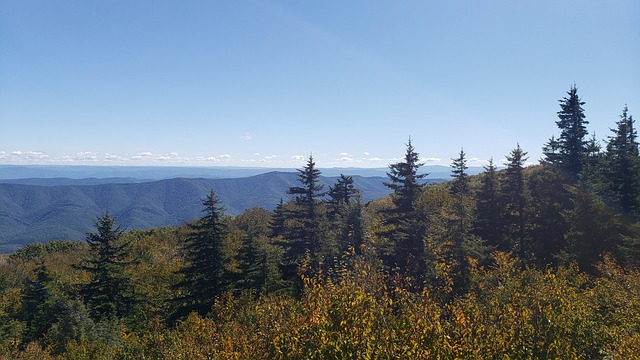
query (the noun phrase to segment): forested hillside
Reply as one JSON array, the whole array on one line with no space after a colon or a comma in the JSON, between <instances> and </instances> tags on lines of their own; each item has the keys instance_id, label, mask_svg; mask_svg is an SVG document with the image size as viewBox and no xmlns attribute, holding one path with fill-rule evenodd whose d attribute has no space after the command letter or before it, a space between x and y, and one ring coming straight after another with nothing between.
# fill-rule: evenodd
<instances>
[{"instance_id":1,"label":"forested hillside","mask_svg":"<svg viewBox=\"0 0 640 360\"><path fill-rule=\"evenodd\" d=\"M0 253L9 253L29 243L63 239L74 240L83 240L92 227L96 217L107 208L124 228L131 230L180 225L201 215L199 202L210 190L214 190L221 198L229 215L236 215L251 207L260 207L272 210L280 199L289 200L286 190L297 182L295 173L271 172L244 178L210 179L193 179L179 178L148 182L100 183L93 185L54 185L42 186L8 183L0 183ZM383 178L354 176L354 180L362 194L363 202L387 196L390 191L382 184ZM336 178L323 177L319 180L328 187ZM96 180L83 179L82 183Z\"/></svg>"},{"instance_id":2,"label":"forested hillside","mask_svg":"<svg viewBox=\"0 0 640 360\"><path fill-rule=\"evenodd\" d=\"M391 195L365 204L353 177L342 176L325 185L311 156L287 190L290 201L273 201L272 210L254 206L234 216L225 215L224 198L211 188L200 200L200 217L182 226L126 232L110 211L100 214L85 242L56 241L29 245L2 259L0 282L0 354L7 358L39 359L56 358L172 358L193 359L218 358L351 358L490 359L494 358L633 359L640 355L640 160L635 122L625 106L604 144L588 137L584 103L573 86L560 101L557 124L559 132L544 145L545 158L533 166L525 166L528 152L515 142L502 171L491 161L481 175L469 176L464 149L452 157L450 182L427 185L415 145L409 138L403 160L390 165L385 184Z\"/></svg>"}]
</instances>

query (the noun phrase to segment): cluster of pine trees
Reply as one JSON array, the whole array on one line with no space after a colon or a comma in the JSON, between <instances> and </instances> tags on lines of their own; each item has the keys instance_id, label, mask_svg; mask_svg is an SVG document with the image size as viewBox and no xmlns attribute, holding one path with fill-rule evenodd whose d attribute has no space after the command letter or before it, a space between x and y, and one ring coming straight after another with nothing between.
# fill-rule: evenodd
<instances>
[{"instance_id":1,"label":"cluster of pine trees","mask_svg":"<svg viewBox=\"0 0 640 360\"><path fill-rule=\"evenodd\" d=\"M640 256L640 160L635 122L625 106L604 147L587 130L583 104L574 85L560 103L557 124L560 134L544 145L544 157L538 165L526 166L527 154L518 144L509 154L501 171L491 160L481 175L469 176L464 149L451 161L451 182L427 185L418 154L409 138L403 160L389 166L387 186L394 192L388 197L364 205L351 177L342 175L333 186L323 189L312 156L298 173L299 185L290 188L291 202L280 201L273 211L254 207L235 217L226 216L218 196L212 191L202 202L204 216L182 227L124 232L107 211L97 220L95 232L88 234L86 243L59 241L28 246L2 260L0 283L0 356L43 358L53 356L73 357L172 358L179 352L183 358L266 356L270 358L331 357L385 358L402 356L487 358L505 354L518 358L582 356L600 358L635 350L633 343L640 338L640 287L636 277ZM573 304L562 302L562 294L572 297ZM491 336L483 343L478 337Z\"/></svg>"}]
</instances>

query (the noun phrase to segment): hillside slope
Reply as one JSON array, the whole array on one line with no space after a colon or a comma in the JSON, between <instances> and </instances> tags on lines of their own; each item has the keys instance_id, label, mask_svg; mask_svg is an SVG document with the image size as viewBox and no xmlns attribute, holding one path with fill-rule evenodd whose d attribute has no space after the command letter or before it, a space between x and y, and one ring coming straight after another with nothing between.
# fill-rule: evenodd
<instances>
[{"instance_id":1,"label":"hillside slope","mask_svg":"<svg viewBox=\"0 0 640 360\"><path fill-rule=\"evenodd\" d=\"M108 209L123 227L130 229L142 229L177 225L201 216L201 200L211 189L216 192L225 206L228 214L234 215L252 207L274 208L281 198L286 201L291 197L285 193L289 187L298 185L297 173L271 172L245 178L223 179L190 179L180 178L141 183L45 186L18 184L0 184L0 253L12 252L24 244L59 239L82 240L87 232L93 230L93 223L98 215ZM354 176L354 184L360 189L365 202L388 195L389 191L382 183L385 179L380 177L362 177ZM321 177L326 189L336 181L334 177Z\"/></svg>"}]
</instances>

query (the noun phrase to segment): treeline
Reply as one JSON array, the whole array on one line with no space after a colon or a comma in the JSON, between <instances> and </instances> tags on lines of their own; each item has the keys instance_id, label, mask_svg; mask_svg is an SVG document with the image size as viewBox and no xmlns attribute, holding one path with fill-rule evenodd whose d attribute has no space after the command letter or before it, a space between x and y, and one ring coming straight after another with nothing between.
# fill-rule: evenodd
<instances>
[{"instance_id":1,"label":"treeline","mask_svg":"<svg viewBox=\"0 0 640 360\"><path fill-rule=\"evenodd\" d=\"M10 358L392 358L630 358L640 353L640 183L640 160L635 122L625 107L604 146L588 134L583 104L574 85L560 103L557 125L560 133L544 145L544 157L538 165L527 166L527 153L518 145L508 154L502 171L491 160L481 175L468 176L464 149L452 159L451 182L426 185L418 154L409 138L403 160L389 166L387 186L394 192L389 197L363 204L350 176L342 176L326 190L321 184L312 156L298 173L299 185L290 188L291 202L280 201L273 212L254 207L235 217L226 216L217 195L212 192L202 201L203 216L183 227L125 232L106 211L97 221L85 244L63 241L29 245L2 260L0 283L0 355Z\"/></svg>"}]
</instances>

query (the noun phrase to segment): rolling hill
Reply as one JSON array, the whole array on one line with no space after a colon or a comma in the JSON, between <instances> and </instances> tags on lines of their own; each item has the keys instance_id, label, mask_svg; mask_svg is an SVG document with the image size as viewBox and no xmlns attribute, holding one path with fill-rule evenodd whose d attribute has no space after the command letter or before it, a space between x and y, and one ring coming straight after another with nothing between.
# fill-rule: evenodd
<instances>
[{"instance_id":1,"label":"rolling hill","mask_svg":"<svg viewBox=\"0 0 640 360\"><path fill-rule=\"evenodd\" d=\"M217 193L231 216L253 207L274 208L281 198L286 201L291 197L285 193L289 187L298 185L297 174L292 172L270 172L243 178L211 179L197 179L179 178L133 183L90 183L85 185L69 184L74 182L57 180L61 185L43 185L0 183L0 253L13 252L24 244L59 239L83 240L87 231L92 231L95 218L107 209L115 216L119 224L129 230L178 225L201 216L200 200L212 189ZM354 176L354 184L360 189L365 202L389 195L389 189L382 184L387 178ZM321 177L326 189L336 181L336 177Z\"/></svg>"}]
</instances>

